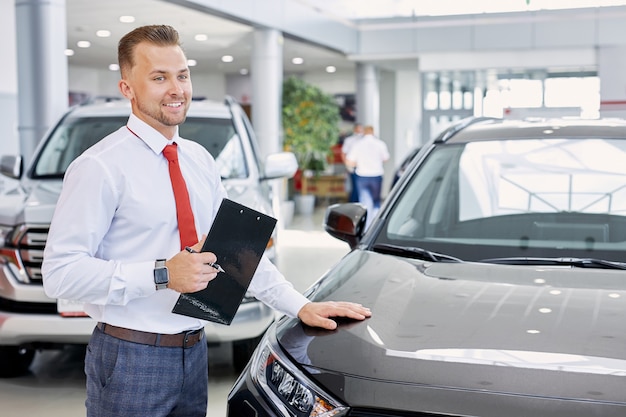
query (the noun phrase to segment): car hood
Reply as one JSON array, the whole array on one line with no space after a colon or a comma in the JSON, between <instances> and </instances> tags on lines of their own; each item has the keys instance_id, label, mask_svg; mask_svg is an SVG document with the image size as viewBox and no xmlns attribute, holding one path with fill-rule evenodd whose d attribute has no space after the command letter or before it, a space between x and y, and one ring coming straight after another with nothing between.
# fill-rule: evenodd
<instances>
[{"instance_id":1,"label":"car hood","mask_svg":"<svg viewBox=\"0 0 626 417\"><path fill-rule=\"evenodd\" d=\"M349 404L418 410L428 403L431 412L466 413L468 409L456 409L451 397L470 395L475 403L478 395L497 394L499 401L513 401L522 397L534 401L555 400L564 409L562 402L591 404L597 402L620 407L622 414L626 405L626 275L623 271L493 265L473 263L428 263L357 250L347 255L313 290L312 298L316 300L346 300L360 303L372 308L372 317L362 322L340 322L339 328L332 332L304 328L295 321L285 323L279 330L278 340L291 356L305 367L313 378ZM475 405L474 415L490 415L487 399ZM436 400L443 390L448 392L444 399Z\"/></svg>"},{"instance_id":2,"label":"car hood","mask_svg":"<svg viewBox=\"0 0 626 417\"><path fill-rule=\"evenodd\" d=\"M0 202L0 224L13 225L22 223L35 224L48 224L53 214L55 206L59 196L62 185L62 180L47 180L43 181L24 182L25 187L20 186L2 195Z\"/></svg>"}]
</instances>

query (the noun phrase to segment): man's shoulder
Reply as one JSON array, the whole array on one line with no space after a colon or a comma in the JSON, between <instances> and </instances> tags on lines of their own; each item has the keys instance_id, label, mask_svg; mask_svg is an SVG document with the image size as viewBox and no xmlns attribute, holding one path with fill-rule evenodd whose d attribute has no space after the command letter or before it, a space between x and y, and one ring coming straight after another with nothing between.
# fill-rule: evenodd
<instances>
[{"instance_id":1,"label":"man's shoulder","mask_svg":"<svg viewBox=\"0 0 626 417\"><path fill-rule=\"evenodd\" d=\"M192 155L195 155L199 157L205 157L209 156L209 157L213 158L210 152L201 144L193 140L183 138L179 138L179 144L182 149Z\"/></svg>"},{"instance_id":2,"label":"man's shoulder","mask_svg":"<svg viewBox=\"0 0 626 417\"><path fill-rule=\"evenodd\" d=\"M111 151L116 149L121 144L126 144L132 142L127 140L129 136L131 136L125 127L121 127L116 130L105 136L85 150L79 157L84 156L106 155Z\"/></svg>"}]
</instances>

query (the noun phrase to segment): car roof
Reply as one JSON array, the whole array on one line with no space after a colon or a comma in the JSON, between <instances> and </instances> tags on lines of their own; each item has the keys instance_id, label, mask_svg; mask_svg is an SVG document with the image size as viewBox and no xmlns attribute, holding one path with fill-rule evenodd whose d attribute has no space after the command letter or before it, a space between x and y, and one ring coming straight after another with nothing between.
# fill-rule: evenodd
<instances>
[{"instance_id":1,"label":"car roof","mask_svg":"<svg viewBox=\"0 0 626 417\"><path fill-rule=\"evenodd\" d=\"M508 139L545 139L550 137L559 138L621 138L626 139L626 120L604 118L606 119L550 119L538 118L519 120L515 120L488 118L472 118L464 120L442 133L437 140L439 142L443 141L447 143L463 143L481 141Z\"/></svg>"},{"instance_id":2,"label":"car roof","mask_svg":"<svg viewBox=\"0 0 626 417\"><path fill-rule=\"evenodd\" d=\"M100 102L88 103L75 106L71 110L72 117L103 117L126 116L130 114L131 107L129 101L125 99L108 99ZM203 117L226 118L231 118L230 109L224 102L211 100L193 100L187 115L190 117Z\"/></svg>"}]
</instances>

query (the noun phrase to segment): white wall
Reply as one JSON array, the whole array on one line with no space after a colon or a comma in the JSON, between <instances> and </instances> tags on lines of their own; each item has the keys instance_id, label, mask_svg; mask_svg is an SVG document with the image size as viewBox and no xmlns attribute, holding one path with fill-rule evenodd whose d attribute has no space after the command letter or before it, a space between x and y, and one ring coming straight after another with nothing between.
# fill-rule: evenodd
<instances>
[{"instance_id":1,"label":"white wall","mask_svg":"<svg viewBox=\"0 0 626 417\"><path fill-rule=\"evenodd\" d=\"M308 73L303 75L303 80L320 88L325 92L329 94L341 94L354 93L356 88L355 74L354 71L338 71L332 74L326 73Z\"/></svg>"},{"instance_id":2,"label":"white wall","mask_svg":"<svg viewBox=\"0 0 626 417\"><path fill-rule=\"evenodd\" d=\"M118 89L118 82L120 78L119 72L115 71L102 70L98 70L91 68L72 66L68 66L68 81L69 91L73 93L83 93L92 96L104 96L123 97Z\"/></svg>"},{"instance_id":3,"label":"white wall","mask_svg":"<svg viewBox=\"0 0 626 417\"><path fill-rule=\"evenodd\" d=\"M219 101L223 100L225 95L228 94L226 87L226 80L224 76L220 74L205 74L195 73L192 68L191 72L192 76L193 90L194 97L205 97L205 98Z\"/></svg>"}]
</instances>

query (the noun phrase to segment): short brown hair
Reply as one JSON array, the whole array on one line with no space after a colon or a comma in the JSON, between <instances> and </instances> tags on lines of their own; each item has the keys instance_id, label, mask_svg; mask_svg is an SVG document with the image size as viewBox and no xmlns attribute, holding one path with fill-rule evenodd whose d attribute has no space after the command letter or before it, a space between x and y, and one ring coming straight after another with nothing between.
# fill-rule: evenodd
<instances>
[{"instance_id":1,"label":"short brown hair","mask_svg":"<svg viewBox=\"0 0 626 417\"><path fill-rule=\"evenodd\" d=\"M118 44L118 62L122 73L131 69L134 65L134 50L137 45L142 42L146 42L160 46L181 46L178 33L173 27L166 25L149 25L136 28L121 38Z\"/></svg>"}]
</instances>

